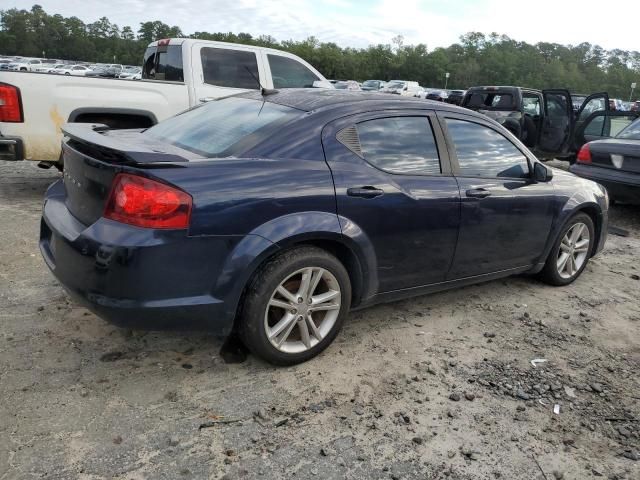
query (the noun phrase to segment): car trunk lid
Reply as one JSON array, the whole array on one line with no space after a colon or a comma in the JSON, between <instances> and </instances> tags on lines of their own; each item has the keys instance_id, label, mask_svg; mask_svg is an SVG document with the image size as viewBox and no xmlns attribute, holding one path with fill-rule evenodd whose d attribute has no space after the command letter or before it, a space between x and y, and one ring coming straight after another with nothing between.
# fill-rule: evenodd
<instances>
[{"instance_id":1,"label":"car trunk lid","mask_svg":"<svg viewBox=\"0 0 640 480\"><path fill-rule=\"evenodd\" d=\"M640 173L640 141L620 140L613 139L602 142L592 142L590 146L592 165L599 167L608 168L634 173Z\"/></svg>"},{"instance_id":2,"label":"car trunk lid","mask_svg":"<svg viewBox=\"0 0 640 480\"><path fill-rule=\"evenodd\" d=\"M131 167L146 168L169 167L189 160L185 157L177 154L175 147L160 144L156 141L151 144L145 140L138 130L128 131L109 132L105 125L74 124L63 126L63 133L66 137L62 147L64 165L63 178L66 194L65 203L71 214L86 225L92 224L102 216L115 175L125 169L131 170Z\"/></svg>"}]
</instances>

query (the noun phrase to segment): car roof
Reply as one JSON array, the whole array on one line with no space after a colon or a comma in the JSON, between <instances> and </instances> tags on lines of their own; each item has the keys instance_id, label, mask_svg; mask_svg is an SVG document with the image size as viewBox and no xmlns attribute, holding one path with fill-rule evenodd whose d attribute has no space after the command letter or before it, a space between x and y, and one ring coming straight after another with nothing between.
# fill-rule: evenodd
<instances>
[{"instance_id":1,"label":"car roof","mask_svg":"<svg viewBox=\"0 0 640 480\"><path fill-rule=\"evenodd\" d=\"M374 110L385 109L434 109L461 113L484 119L488 118L470 110L448 104L409 97L367 92L326 89L316 89L305 88L301 89L282 89L264 96L258 91L247 92L237 95L238 97L264 101L290 107L306 112L337 109L345 110L349 113L357 113L366 109Z\"/></svg>"}]
</instances>

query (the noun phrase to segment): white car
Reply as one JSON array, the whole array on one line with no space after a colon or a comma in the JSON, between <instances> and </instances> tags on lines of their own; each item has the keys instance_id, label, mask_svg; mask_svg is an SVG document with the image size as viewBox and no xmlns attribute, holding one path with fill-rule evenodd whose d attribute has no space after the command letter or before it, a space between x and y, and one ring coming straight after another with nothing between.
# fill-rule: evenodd
<instances>
[{"instance_id":1,"label":"white car","mask_svg":"<svg viewBox=\"0 0 640 480\"><path fill-rule=\"evenodd\" d=\"M18 71L30 71L28 72L36 71L36 69L42 65L42 61L39 59L22 58L15 61L9 65L9 70Z\"/></svg>"},{"instance_id":2,"label":"white car","mask_svg":"<svg viewBox=\"0 0 640 480\"><path fill-rule=\"evenodd\" d=\"M412 97L416 95L419 91L420 86L419 86L418 82L413 81L395 80L390 80L387 84L383 91L388 93L397 94L403 96L408 96Z\"/></svg>"},{"instance_id":3,"label":"white car","mask_svg":"<svg viewBox=\"0 0 640 480\"><path fill-rule=\"evenodd\" d=\"M65 75L80 76L86 76L86 73L91 70L87 66L81 65L68 65L59 70L58 73Z\"/></svg>"},{"instance_id":4,"label":"white car","mask_svg":"<svg viewBox=\"0 0 640 480\"><path fill-rule=\"evenodd\" d=\"M141 79L142 69L141 67L127 67L129 68L124 68L120 74L119 74L117 78L134 80Z\"/></svg>"}]
</instances>

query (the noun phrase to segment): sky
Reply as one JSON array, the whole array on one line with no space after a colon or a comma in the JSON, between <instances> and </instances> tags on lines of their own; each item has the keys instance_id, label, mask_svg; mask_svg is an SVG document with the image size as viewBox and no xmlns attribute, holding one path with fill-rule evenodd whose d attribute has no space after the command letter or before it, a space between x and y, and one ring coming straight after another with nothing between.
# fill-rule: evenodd
<instances>
[{"instance_id":1,"label":"sky","mask_svg":"<svg viewBox=\"0 0 640 480\"><path fill-rule=\"evenodd\" d=\"M640 50L640 43L632 27L640 16L640 0L616 0L615 16L600 0L454 0L167 0L0 0L0 9L17 8L30 9L33 4L38 3L50 14L58 13L64 16L76 16L88 24L104 16L121 27L129 24L136 32L140 22L155 20L180 27L186 35L197 31L247 33L254 35L270 35L279 40L300 40L313 35L323 42L336 42L339 46L362 48L371 44L390 43L394 36L403 35L405 44L425 43L430 50L457 42L461 34L471 31L505 34L516 40L534 43L541 41L576 45L583 42L597 44L607 49Z\"/></svg>"}]
</instances>

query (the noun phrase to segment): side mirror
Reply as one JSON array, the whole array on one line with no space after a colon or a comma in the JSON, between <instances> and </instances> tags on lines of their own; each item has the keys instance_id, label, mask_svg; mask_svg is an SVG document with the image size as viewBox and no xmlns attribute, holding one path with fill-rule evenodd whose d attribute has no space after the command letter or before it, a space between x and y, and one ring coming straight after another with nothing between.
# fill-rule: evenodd
<instances>
[{"instance_id":1,"label":"side mirror","mask_svg":"<svg viewBox=\"0 0 640 480\"><path fill-rule=\"evenodd\" d=\"M549 182L553 177L553 172L550 168L539 162L534 163L534 179L538 182Z\"/></svg>"}]
</instances>

